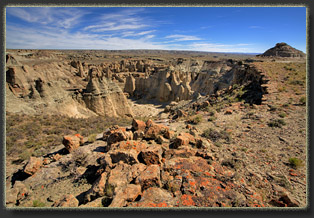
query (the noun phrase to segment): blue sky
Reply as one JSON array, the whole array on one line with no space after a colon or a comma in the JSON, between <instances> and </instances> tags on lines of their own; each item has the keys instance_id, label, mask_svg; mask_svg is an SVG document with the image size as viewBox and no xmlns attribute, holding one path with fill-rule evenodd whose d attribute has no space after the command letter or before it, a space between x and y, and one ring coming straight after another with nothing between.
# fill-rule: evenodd
<instances>
[{"instance_id":1,"label":"blue sky","mask_svg":"<svg viewBox=\"0 0 314 218\"><path fill-rule=\"evenodd\" d=\"M284 42L306 53L306 7L300 7L6 7L6 47L12 49L16 48L45 49L108 49L112 50L129 49L155 49L178 50L187 50L217 52L230 52L261 53L274 46L279 42Z\"/></svg>"}]
</instances>

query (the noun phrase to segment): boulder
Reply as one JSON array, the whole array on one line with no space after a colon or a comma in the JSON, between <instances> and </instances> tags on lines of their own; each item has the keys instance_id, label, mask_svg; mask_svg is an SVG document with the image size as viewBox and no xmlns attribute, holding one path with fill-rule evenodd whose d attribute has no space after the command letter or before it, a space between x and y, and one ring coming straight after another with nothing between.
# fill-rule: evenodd
<instances>
[{"instance_id":1,"label":"boulder","mask_svg":"<svg viewBox=\"0 0 314 218\"><path fill-rule=\"evenodd\" d=\"M155 187L155 186L159 187L161 186L160 177L160 167L157 165L150 165L138 176L136 180L136 184L140 184L142 188L142 190L144 190L150 187Z\"/></svg>"},{"instance_id":2,"label":"boulder","mask_svg":"<svg viewBox=\"0 0 314 218\"><path fill-rule=\"evenodd\" d=\"M68 151L69 152L71 152L75 150L81 145L84 143L83 138L83 137L78 134L74 135L67 135L63 137L63 141L62 142L65 147Z\"/></svg>"},{"instance_id":3,"label":"boulder","mask_svg":"<svg viewBox=\"0 0 314 218\"><path fill-rule=\"evenodd\" d=\"M40 168L43 164L43 162L41 158L31 157L30 158L27 164L24 169L24 172L27 174L32 175L36 173Z\"/></svg>"},{"instance_id":4,"label":"boulder","mask_svg":"<svg viewBox=\"0 0 314 218\"><path fill-rule=\"evenodd\" d=\"M132 181L132 175L131 171L132 167L122 162L119 162L110 172L107 182L106 187L106 196L111 197L112 197L120 190L118 189L123 189L126 185Z\"/></svg>"},{"instance_id":5,"label":"boulder","mask_svg":"<svg viewBox=\"0 0 314 218\"><path fill-rule=\"evenodd\" d=\"M6 204L8 205L13 204L14 206L17 202L18 201L20 202L24 200L29 196L31 195L31 190L30 190L20 181L16 181L13 187L14 188L11 188L7 187L6 192Z\"/></svg>"},{"instance_id":6,"label":"boulder","mask_svg":"<svg viewBox=\"0 0 314 218\"><path fill-rule=\"evenodd\" d=\"M124 188L119 190L115 196L114 197L112 203L108 206L111 207L124 207L129 202L133 202L141 193L141 185L129 184Z\"/></svg>"},{"instance_id":7,"label":"boulder","mask_svg":"<svg viewBox=\"0 0 314 218\"><path fill-rule=\"evenodd\" d=\"M146 165L159 164L161 163L162 148L159 146L155 144L156 145L151 146L141 151L138 156L140 160L144 162Z\"/></svg>"},{"instance_id":8,"label":"boulder","mask_svg":"<svg viewBox=\"0 0 314 218\"><path fill-rule=\"evenodd\" d=\"M117 163L121 161L122 161L127 164L132 165L138 163L137 157L138 153L137 151L133 149L127 150L123 150L119 149L121 150L114 150L109 152L110 158L111 156L112 163Z\"/></svg>"},{"instance_id":9,"label":"boulder","mask_svg":"<svg viewBox=\"0 0 314 218\"><path fill-rule=\"evenodd\" d=\"M133 134L133 139L136 140L142 139L144 136L144 132L142 131L135 131Z\"/></svg>"},{"instance_id":10,"label":"boulder","mask_svg":"<svg viewBox=\"0 0 314 218\"><path fill-rule=\"evenodd\" d=\"M197 151L189 146L181 146L177 149L170 149L165 151L165 159L169 159L177 157L188 158L194 156L196 156L195 155Z\"/></svg>"},{"instance_id":11,"label":"boulder","mask_svg":"<svg viewBox=\"0 0 314 218\"><path fill-rule=\"evenodd\" d=\"M178 135L174 142L174 148L177 148L181 146L185 146L189 144L189 143L194 144L195 144L196 141L195 140L194 136L188 133L180 133L179 137Z\"/></svg>"},{"instance_id":12,"label":"boulder","mask_svg":"<svg viewBox=\"0 0 314 218\"><path fill-rule=\"evenodd\" d=\"M129 206L130 207L170 207L176 204L175 202L175 198L173 198L171 194L167 191L163 189L156 187L151 187L147 189L143 192L143 193L140 201L131 203Z\"/></svg>"},{"instance_id":13,"label":"boulder","mask_svg":"<svg viewBox=\"0 0 314 218\"><path fill-rule=\"evenodd\" d=\"M64 195L61 199L56 201L56 202L53 203L52 207L78 207L79 203L78 199L76 199L74 195L70 194L66 195Z\"/></svg>"},{"instance_id":14,"label":"boulder","mask_svg":"<svg viewBox=\"0 0 314 218\"><path fill-rule=\"evenodd\" d=\"M124 141L128 139L128 137L126 133L126 131L119 129L117 130L116 130L109 135L107 139L107 143L110 147L110 145L115 143L117 142Z\"/></svg>"},{"instance_id":15,"label":"boulder","mask_svg":"<svg viewBox=\"0 0 314 218\"><path fill-rule=\"evenodd\" d=\"M149 139L153 139L155 140L160 135L164 135L167 130L169 130L169 128L168 127L161 124L157 124L150 120L149 119L146 123L147 128L146 129L144 137Z\"/></svg>"},{"instance_id":16,"label":"boulder","mask_svg":"<svg viewBox=\"0 0 314 218\"><path fill-rule=\"evenodd\" d=\"M145 131L146 126L145 122L141 121L142 120L137 120L133 119L132 123L132 127L134 130L135 131Z\"/></svg>"},{"instance_id":17,"label":"boulder","mask_svg":"<svg viewBox=\"0 0 314 218\"><path fill-rule=\"evenodd\" d=\"M87 191L84 197L84 201L87 202L93 201L93 200L97 198L105 195L106 189L107 173L105 172L104 171L94 183L92 187Z\"/></svg>"}]
</instances>

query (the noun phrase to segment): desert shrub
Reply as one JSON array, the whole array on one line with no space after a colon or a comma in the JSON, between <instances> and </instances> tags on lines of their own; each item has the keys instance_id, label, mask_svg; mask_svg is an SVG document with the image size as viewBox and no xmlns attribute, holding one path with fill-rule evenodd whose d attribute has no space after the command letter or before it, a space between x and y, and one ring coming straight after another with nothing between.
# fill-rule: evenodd
<instances>
[{"instance_id":1,"label":"desert shrub","mask_svg":"<svg viewBox=\"0 0 314 218\"><path fill-rule=\"evenodd\" d=\"M269 105L270 109L269 107L269 111L276 111L278 109L277 106L273 105Z\"/></svg>"},{"instance_id":2,"label":"desert shrub","mask_svg":"<svg viewBox=\"0 0 314 218\"><path fill-rule=\"evenodd\" d=\"M299 103L302 105L305 105L306 103L306 98L307 97L303 96L299 99Z\"/></svg>"},{"instance_id":3,"label":"desert shrub","mask_svg":"<svg viewBox=\"0 0 314 218\"><path fill-rule=\"evenodd\" d=\"M6 149L7 155L15 155L21 160L28 159L30 155L39 156L50 151L46 150L62 144L62 136L80 133L79 134L86 136L99 133L110 126L116 124L121 126L130 125L131 123L131 118L121 119L123 118L105 117L97 116L86 118L72 118L61 115L26 115L10 113L6 113Z\"/></svg>"},{"instance_id":4,"label":"desert shrub","mask_svg":"<svg viewBox=\"0 0 314 218\"><path fill-rule=\"evenodd\" d=\"M88 142L91 143L95 142L96 140L96 136L98 135L94 134L92 134L88 136Z\"/></svg>"},{"instance_id":5,"label":"desert shrub","mask_svg":"<svg viewBox=\"0 0 314 218\"><path fill-rule=\"evenodd\" d=\"M286 117L287 114L283 112L282 112L277 115L280 115L278 116L282 118Z\"/></svg>"},{"instance_id":6,"label":"desert shrub","mask_svg":"<svg viewBox=\"0 0 314 218\"><path fill-rule=\"evenodd\" d=\"M195 124L197 124L201 122L203 118L201 115L197 115L192 117L188 120L188 123Z\"/></svg>"},{"instance_id":7,"label":"desert shrub","mask_svg":"<svg viewBox=\"0 0 314 218\"><path fill-rule=\"evenodd\" d=\"M30 158L31 154L32 153L28 150L24 150L19 156L19 159L25 161L23 160L28 160Z\"/></svg>"},{"instance_id":8,"label":"desert shrub","mask_svg":"<svg viewBox=\"0 0 314 218\"><path fill-rule=\"evenodd\" d=\"M210 116L208 119L208 121L213 121L217 119L218 118L214 116Z\"/></svg>"},{"instance_id":9,"label":"desert shrub","mask_svg":"<svg viewBox=\"0 0 314 218\"><path fill-rule=\"evenodd\" d=\"M219 132L220 131L215 130L211 128L204 130L203 134L203 138L204 137L213 141L214 142L215 142L221 139L226 140L224 141L229 142L231 141L231 137L229 133L224 130Z\"/></svg>"},{"instance_id":10,"label":"desert shrub","mask_svg":"<svg viewBox=\"0 0 314 218\"><path fill-rule=\"evenodd\" d=\"M213 108L209 108L209 106L207 110L209 114L209 116L214 116L216 112Z\"/></svg>"},{"instance_id":11,"label":"desert shrub","mask_svg":"<svg viewBox=\"0 0 314 218\"><path fill-rule=\"evenodd\" d=\"M42 202L38 200L34 200L33 203L33 207L45 207L46 206L45 203Z\"/></svg>"},{"instance_id":12,"label":"desert shrub","mask_svg":"<svg viewBox=\"0 0 314 218\"><path fill-rule=\"evenodd\" d=\"M284 86L280 86L282 87L278 87L278 91L281 92L282 92L286 91L286 87Z\"/></svg>"},{"instance_id":13,"label":"desert shrub","mask_svg":"<svg viewBox=\"0 0 314 218\"><path fill-rule=\"evenodd\" d=\"M272 120L268 122L268 126L271 127L276 127L280 128L284 125L286 125L285 121L282 119L274 119L276 120Z\"/></svg>"},{"instance_id":14,"label":"desert shrub","mask_svg":"<svg viewBox=\"0 0 314 218\"><path fill-rule=\"evenodd\" d=\"M289 82L289 84L294 85L304 85L305 81L297 80L293 80Z\"/></svg>"},{"instance_id":15,"label":"desert shrub","mask_svg":"<svg viewBox=\"0 0 314 218\"><path fill-rule=\"evenodd\" d=\"M294 158L289 158L289 162L291 166L295 168L299 167L303 165L303 161L297 158L293 157Z\"/></svg>"}]
</instances>

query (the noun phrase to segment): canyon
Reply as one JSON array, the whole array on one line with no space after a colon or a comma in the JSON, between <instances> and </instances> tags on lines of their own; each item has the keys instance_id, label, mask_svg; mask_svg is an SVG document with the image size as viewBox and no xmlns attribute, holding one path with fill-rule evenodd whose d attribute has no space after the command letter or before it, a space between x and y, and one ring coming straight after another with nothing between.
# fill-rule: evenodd
<instances>
[{"instance_id":1,"label":"canyon","mask_svg":"<svg viewBox=\"0 0 314 218\"><path fill-rule=\"evenodd\" d=\"M6 207L24 207L217 207L307 207L307 193L306 86L306 56L284 43L278 43L275 47L261 55L178 51L140 50L111 51L95 50L37 50L27 49L7 50L6 59L6 149ZM34 142L40 137L40 143Z\"/></svg>"}]
</instances>

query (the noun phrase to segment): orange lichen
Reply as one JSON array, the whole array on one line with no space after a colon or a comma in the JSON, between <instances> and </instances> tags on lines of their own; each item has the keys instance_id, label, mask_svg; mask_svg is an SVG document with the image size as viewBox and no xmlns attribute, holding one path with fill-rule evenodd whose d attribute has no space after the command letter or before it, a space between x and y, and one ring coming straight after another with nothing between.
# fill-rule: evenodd
<instances>
[{"instance_id":1,"label":"orange lichen","mask_svg":"<svg viewBox=\"0 0 314 218\"><path fill-rule=\"evenodd\" d=\"M190 195L185 194L181 196L182 205L187 206L195 206L195 202L192 200L192 196Z\"/></svg>"}]
</instances>

